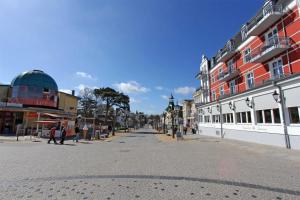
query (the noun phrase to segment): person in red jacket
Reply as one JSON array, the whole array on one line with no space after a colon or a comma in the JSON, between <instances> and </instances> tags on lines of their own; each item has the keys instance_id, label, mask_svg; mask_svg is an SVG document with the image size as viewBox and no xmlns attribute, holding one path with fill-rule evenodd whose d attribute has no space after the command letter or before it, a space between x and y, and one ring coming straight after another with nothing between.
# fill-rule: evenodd
<instances>
[{"instance_id":1,"label":"person in red jacket","mask_svg":"<svg viewBox=\"0 0 300 200\"><path fill-rule=\"evenodd\" d=\"M48 144L50 144L50 141L53 140L56 145L57 143L55 138L55 134L56 128L57 127L53 126L50 131L50 138L49 136Z\"/></svg>"}]
</instances>

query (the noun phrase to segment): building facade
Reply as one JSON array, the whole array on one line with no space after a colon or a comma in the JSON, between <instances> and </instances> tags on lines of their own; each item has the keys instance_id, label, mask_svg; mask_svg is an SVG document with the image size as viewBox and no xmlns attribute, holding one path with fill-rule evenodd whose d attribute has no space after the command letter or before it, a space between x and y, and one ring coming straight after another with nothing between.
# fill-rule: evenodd
<instances>
[{"instance_id":1,"label":"building facade","mask_svg":"<svg viewBox=\"0 0 300 200\"><path fill-rule=\"evenodd\" d=\"M17 129L17 125L21 124L21 134L44 133L43 128L48 128L45 126L52 124L53 127L54 122L60 122L67 126L68 133L72 133L74 128L77 111L78 98L74 95L67 94L59 91L55 80L47 74L39 70L33 70L31 71L25 72L19 75L12 81L10 85L0 85L0 134L11 135L16 134ZM44 132L48 134L49 130Z\"/></svg>"},{"instance_id":2,"label":"building facade","mask_svg":"<svg viewBox=\"0 0 300 200\"><path fill-rule=\"evenodd\" d=\"M204 55L203 54L199 70L199 73L194 77L200 81L200 85L193 94L194 103L199 106L199 105L204 104L210 102L210 78L209 74L210 68L210 62L206 56Z\"/></svg>"},{"instance_id":3,"label":"building facade","mask_svg":"<svg viewBox=\"0 0 300 200\"><path fill-rule=\"evenodd\" d=\"M190 127L194 127L198 117L195 105L194 100L183 100L182 103L182 108L183 122L183 126Z\"/></svg>"},{"instance_id":4,"label":"building facade","mask_svg":"<svg viewBox=\"0 0 300 200\"><path fill-rule=\"evenodd\" d=\"M300 100L300 56L299 46L300 40L300 35L299 0L267 0L255 17L241 27L241 31L228 41L222 49L217 52L216 56L211 59L211 68L209 72L210 78L210 96L211 102L197 106L199 113L199 133L208 135L241 140L296 149L300 149Z\"/></svg>"}]
</instances>

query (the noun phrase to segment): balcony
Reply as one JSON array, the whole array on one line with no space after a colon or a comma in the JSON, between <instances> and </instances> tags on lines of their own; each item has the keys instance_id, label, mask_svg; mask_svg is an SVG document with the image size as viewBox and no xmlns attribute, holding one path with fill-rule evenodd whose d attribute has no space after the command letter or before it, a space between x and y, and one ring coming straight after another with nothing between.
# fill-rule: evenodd
<instances>
[{"instance_id":1,"label":"balcony","mask_svg":"<svg viewBox=\"0 0 300 200\"><path fill-rule=\"evenodd\" d=\"M282 17L283 13L282 5L273 5L275 4L271 1L269 1L260 11L257 15L257 16L252 19L246 26L246 35L249 36L258 36Z\"/></svg>"},{"instance_id":2,"label":"balcony","mask_svg":"<svg viewBox=\"0 0 300 200\"><path fill-rule=\"evenodd\" d=\"M195 90L197 91L195 92L203 92L204 93L208 91L209 90L205 87L201 86Z\"/></svg>"},{"instance_id":3,"label":"balcony","mask_svg":"<svg viewBox=\"0 0 300 200\"><path fill-rule=\"evenodd\" d=\"M196 74L195 78L197 79L201 79L207 76L207 72L205 71L200 71L200 72Z\"/></svg>"},{"instance_id":4,"label":"balcony","mask_svg":"<svg viewBox=\"0 0 300 200\"><path fill-rule=\"evenodd\" d=\"M232 70L227 70L221 74L219 74L218 79L221 81L228 81L236 77L240 74L240 70L238 69L230 69Z\"/></svg>"},{"instance_id":5,"label":"balcony","mask_svg":"<svg viewBox=\"0 0 300 200\"><path fill-rule=\"evenodd\" d=\"M235 53L235 46L233 40L229 40L231 41L228 41L225 47L219 51L216 57L216 61L219 62L224 62L231 58Z\"/></svg>"},{"instance_id":6,"label":"balcony","mask_svg":"<svg viewBox=\"0 0 300 200\"><path fill-rule=\"evenodd\" d=\"M290 39L286 37L275 37L273 38L268 40L262 45L254 50L251 54L251 61L249 62L257 63L261 63L268 60L277 55L287 50L290 46Z\"/></svg>"}]
</instances>

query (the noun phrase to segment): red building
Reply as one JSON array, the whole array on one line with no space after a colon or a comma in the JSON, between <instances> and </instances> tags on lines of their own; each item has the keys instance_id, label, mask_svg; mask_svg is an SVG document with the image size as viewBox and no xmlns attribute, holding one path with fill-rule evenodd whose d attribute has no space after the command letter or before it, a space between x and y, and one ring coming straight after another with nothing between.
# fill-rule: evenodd
<instances>
[{"instance_id":1,"label":"red building","mask_svg":"<svg viewBox=\"0 0 300 200\"><path fill-rule=\"evenodd\" d=\"M300 50L299 46L300 38L300 24L299 9L300 1L296 0L267 0L257 14L252 19L242 26L241 31L228 41L224 47L217 52L216 56L211 59L210 82L211 102L198 107L200 115L200 125L204 132L210 135L226 137L267 144L290 147L300 149L300 135L299 131L300 117L300 100L300 85ZM282 98L275 101L272 97L277 97ZM270 133L275 133L271 137Z\"/></svg>"}]
</instances>

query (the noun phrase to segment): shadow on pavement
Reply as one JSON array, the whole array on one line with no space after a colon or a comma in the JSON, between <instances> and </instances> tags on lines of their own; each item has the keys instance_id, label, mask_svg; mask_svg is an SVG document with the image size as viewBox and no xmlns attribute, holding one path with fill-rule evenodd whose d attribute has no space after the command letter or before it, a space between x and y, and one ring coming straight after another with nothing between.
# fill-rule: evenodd
<instances>
[{"instance_id":1,"label":"shadow on pavement","mask_svg":"<svg viewBox=\"0 0 300 200\"><path fill-rule=\"evenodd\" d=\"M20 179L21 183L23 181L27 182L28 180L33 181L46 181L61 180L65 181L69 180L88 179L133 179L154 180L158 180L181 181L187 181L205 183L215 184L219 185L234 186L260 190L265 191L274 192L292 195L300 196L300 191L281 188L268 186L265 186L257 184L241 182L216 179L202 178L193 177L171 176L167 176L145 175L93 175L89 176L78 176L60 177L38 178L29 179L29 178L21 180ZM124 150L124 152L128 152L128 150Z\"/></svg>"}]
</instances>

